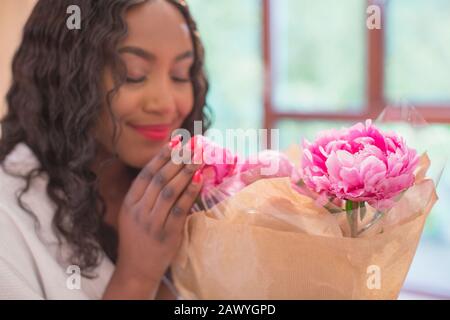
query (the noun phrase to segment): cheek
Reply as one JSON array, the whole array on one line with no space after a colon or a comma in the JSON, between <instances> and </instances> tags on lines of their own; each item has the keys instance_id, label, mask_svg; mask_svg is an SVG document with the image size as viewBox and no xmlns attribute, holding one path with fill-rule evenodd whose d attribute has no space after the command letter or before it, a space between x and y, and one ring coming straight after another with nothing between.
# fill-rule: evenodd
<instances>
[{"instance_id":1,"label":"cheek","mask_svg":"<svg viewBox=\"0 0 450 320\"><path fill-rule=\"evenodd\" d=\"M104 100L96 127L95 133L97 141L105 147L108 151L113 152L113 134L116 129L116 136L120 130L122 119L126 118L127 114L132 112L131 108L136 102L136 98L126 93L120 87L119 91L114 94L110 103L107 103L107 95L113 86L113 82L110 69L106 69L103 78ZM127 101L130 103L123 103Z\"/></svg>"},{"instance_id":2,"label":"cheek","mask_svg":"<svg viewBox=\"0 0 450 320\"><path fill-rule=\"evenodd\" d=\"M105 101L97 124L96 135L98 141L111 152L113 151L113 145L112 140L115 128L116 139L123 129L124 121L128 116L134 112L133 108L138 102L136 96L124 93L119 91L114 97L109 106ZM119 143L121 139L119 136Z\"/></svg>"},{"instance_id":3,"label":"cheek","mask_svg":"<svg viewBox=\"0 0 450 320\"><path fill-rule=\"evenodd\" d=\"M181 90L176 94L175 99L177 107L178 112L183 120L190 114L193 109L194 105L194 99L193 86L191 83L190 85L186 85L186 87Z\"/></svg>"}]
</instances>

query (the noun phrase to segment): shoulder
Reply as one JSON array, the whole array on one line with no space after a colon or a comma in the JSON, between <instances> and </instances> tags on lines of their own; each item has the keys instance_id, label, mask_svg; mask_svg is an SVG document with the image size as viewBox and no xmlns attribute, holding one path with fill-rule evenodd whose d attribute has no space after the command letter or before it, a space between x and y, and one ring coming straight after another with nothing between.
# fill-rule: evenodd
<instances>
[{"instance_id":1,"label":"shoulder","mask_svg":"<svg viewBox=\"0 0 450 320\"><path fill-rule=\"evenodd\" d=\"M34 228L36 220L28 211L32 211L40 222L44 222L48 221L49 216L53 216L54 208L47 195L46 187L48 182L47 176L43 174L38 175L33 178L26 192L24 192L27 184L25 176L34 169L39 168L39 162L29 147L25 143L20 143L13 149L0 166L0 184L1 188L0 197L0 225L3 230L6 225L11 223L15 223L17 227L22 227ZM22 200L19 202L19 195Z\"/></svg>"},{"instance_id":2,"label":"shoulder","mask_svg":"<svg viewBox=\"0 0 450 320\"><path fill-rule=\"evenodd\" d=\"M27 248L35 248L34 244L41 243L45 245L58 242L52 226L52 221L55 213L56 207L47 194L48 176L44 173L33 176L29 185L26 191L27 183L23 177L33 170L39 168L40 164L30 148L25 143L19 143L10 153L0 167L0 184L1 188L0 197L0 234L0 243L8 243L12 237L16 237L20 235L29 244Z\"/></svg>"},{"instance_id":3,"label":"shoulder","mask_svg":"<svg viewBox=\"0 0 450 320\"><path fill-rule=\"evenodd\" d=\"M43 294L40 287L38 279L33 276L35 267L32 248L29 245L30 237L33 237L33 233L29 232L34 228L35 219L19 206L17 196L25 185L25 180L17 175L22 175L34 167L30 161L29 153L25 146L18 145L8 156L0 167L0 269L0 286L9 289L3 290L0 294L0 298L23 298L27 299L42 298ZM26 159L22 163L21 159Z\"/></svg>"},{"instance_id":4,"label":"shoulder","mask_svg":"<svg viewBox=\"0 0 450 320\"><path fill-rule=\"evenodd\" d=\"M38 162L29 148L25 144L20 144L11 152L0 167L0 288L8 287L10 292L3 293L0 289L0 299L4 297L11 297L21 299L71 297L84 298L84 292L71 292L66 289L66 277L65 268L67 256L70 252L68 248L61 247L52 226L55 207L46 192L47 180L46 175L41 174L34 177L28 189L22 196L22 206L18 201L18 195L26 185L26 181L21 177L39 166Z\"/></svg>"},{"instance_id":5,"label":"shoulder","mask_svg":"<svg viewBox=\"0 0 450 320\"><path fill-rule=\"evenodd\" d=\"M26 185L26 181L23 177L35 169L39 167L39 162L30 148L24 143L18 143L15 147L7 156L1 164L0 167L0 184L1 188L0 197L0 205L13 205L18 194ZM43 182L44 176L38 176L34 180Z\"/></svg>"},{"instance_id":6,"label":"shoulder","mask_svg":"<svg viewBox=\"0 0 450 320\"><path fill-rule=\"evenodd\" d=\"M38 166L39 164L31 150L24 144L18 144L15 148L6 158L0 167L0 184L1 188L0 197L0 263L3 269L8 268L11 272L11 276L15 277L21 274L29 274L33 272L34 264L35 250L40 242L40 240L36 232L36 221L40 224L46 220L41 221L42 217L46 215L52 215L52 210L45 207L46 200L45 183L45 177L39 175L22 198L23 205L27 208L36 213L36 218L31 215L19 205L18 196L21 191L26 185L25 179L21 177ZM27 280L33 283L33 278ZM6 280L2 277L2 283Z\"/></svg>"},{"instance_id":7,"label":"shoulder","mask_svg":"<svg viewBox=\"0 0 450 320\"><path fill-rule=\"evenodd\" d=\"M9 293L0 289L0 299L12 297L22 299L42 298L53 299L73 299L100 298L113 272L114 267L108 259L103 259L96 271L99 277L92 279L83 278L83 288L79 290L69 290L66 284L67 276L67 268L70 264L68 258L72 252L70 247L63 238L59 243L52 223L56 206L47 194L48 176L44 173L34 176L28 190L21 196L23 205L33 213L31 214L19 205L18 196L26 185L26 180L19 176L25 175L40 165L31 149L26 144L19 144L8 156L0 167L0 288L9 288Z\"/></svg>"}]
</instances>

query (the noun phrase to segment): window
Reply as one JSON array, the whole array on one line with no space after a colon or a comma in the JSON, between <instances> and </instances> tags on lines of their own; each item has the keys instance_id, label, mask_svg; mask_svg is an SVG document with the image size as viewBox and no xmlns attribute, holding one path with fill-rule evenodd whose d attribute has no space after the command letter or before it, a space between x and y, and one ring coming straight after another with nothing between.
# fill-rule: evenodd
<instances>
[{"instance_id":1,"label":"window","mask_svg":"<svg viewBox=\"0 0 450 320\"><path fill-rule=\"evenodd\" d=\"M189 0L190 9L196 21L206 49L206 68L210 83L210 91L207 102L213 111L215 120L215 129L238 128L255 128L260 126L262 115L262 111L260 107L262 103L262 86L263 72L260 57L261 18L262 10L259 0L233 0L221 1Z\"/></svg>"},{"instance_id":2,"label":"window","mask_svg":"<svg viewBox=\"0 0 450 320\"><path fill-rule=\"evenodd\" d=\"M276 122L283 119L326 119L353 120L376 117L386 105L401 105L406 101L415 105L428 122L450 123L450 79L446 76L450 61L450 2L443 0L419 0L415 1L399 0L384 1L378 0L348 0L344 1L320 0L316 1L304 0L262 0L264 11L264 62L268 70L269 80L265 82L265 127L277 126ZM368 5L376 5L381 9L382 17L381 29L369 30L366 26Z\"/></svg>"},{"instance_id":3,"label":"window","mask_svg":"<svg viewBox=\"0 0 450 320\"><path fill-rule=\"evenodd\" d=\"M336 1L332 0L321 1L299 0L280 0L270 4L272 27L272 38L271 51L272 59L273 99L274 108L281 112L320 112L361 111L365 103L364 91L365 87L365 59L366 53L364 28L360 28L365 22L365 11L364 2L357 0Z\"/></svg>"},{"instance_id":4,"label":"window","mask_svg":"<svg viewBox=\"0 0 450 320\"><path fill-rule=\"evenodd\" d=\"M448 75L450 68L450 2L445 0L419 1L396 0L388 2L386 7L387 19L386 84L386 94L388 101L398 101L404 99L409 100L415 104L430 105L446 107L450 106L450 79Z\"/></svg>"}]
</instances>

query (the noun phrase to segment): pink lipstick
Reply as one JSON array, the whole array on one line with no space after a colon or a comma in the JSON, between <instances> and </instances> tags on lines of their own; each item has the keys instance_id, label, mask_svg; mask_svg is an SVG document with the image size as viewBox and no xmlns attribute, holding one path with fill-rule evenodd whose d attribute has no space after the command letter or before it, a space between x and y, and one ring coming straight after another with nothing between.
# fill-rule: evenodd
<instances>
[{"instance_id":1,"label":"pink lipstick","mask_svg":"<svg viewBox=\"0 0 450 320\"><path fill-rule=\"evenodd\" d=\"M165 125L132 125L130 126L134 129L145 138L149 140L154 140L158 141L167 140L169 136L171 128L171 125L167 125L163 124Z\"/></svg>"}]
</instances>

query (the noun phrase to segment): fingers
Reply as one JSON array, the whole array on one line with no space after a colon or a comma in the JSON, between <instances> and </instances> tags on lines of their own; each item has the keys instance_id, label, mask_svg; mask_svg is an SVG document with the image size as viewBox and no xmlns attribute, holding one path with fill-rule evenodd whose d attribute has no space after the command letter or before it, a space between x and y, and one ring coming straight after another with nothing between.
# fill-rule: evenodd
<instances>
[{"instance_id":1,"label":"fingers","mask_svg":"<svg viewBox=\"0 0 450 320\"><path fill-rule=\"evenodd\" d=\"M160 171L163 166L169 162L171 155L172 149L170 143L163 147L163 148L158 155L153 158L140 172L133 182L126 196L124 201L129 204L132 205L139 201L143 196L147 188L152 181L156 173Z\"/></svg>"},{"instance_id":2,"label":"fingers","mask_svg":"<svg viewBox=\"0 0 450 320\"><path fill-rule=\"evenodd\" d=\"M181 196L171 208L168 214L162 227L163 232L167 234L181 234L182 232L187 215L190 211L195 201L198 196L202 186L203 181L201 179L197 181L192 181L187 187L184 192Z\"/></svg>"},{"instance_id":3,"label":"fingers","mask_svg":"<svg viewBox=\"0 0 450 320\"><path fill-rule=\"evenodd\" d=\"M177 200L184 194L188 194L195 198L196 194L193 194L191 188L185 189L192 181L194 174L201 166L197 164L190 164L192 165L187 165L166 185L164 187L159 194L148 219L151 219L153 227L156 230L162 229L166 219Z\"/></svg>"},{"instance_id":4,"label":"fingers","mask_svg":"<svg viewBox=\"0 0 450 320\"><path fill-rule=\"evenodd\" d=\"M140 201L140 206L142 210L150 215L153 208L158 197L162 196L166 198L172 198L174 193L177 197L176 193L178 189L168 185L171 180L181 171L188 175L191 174L191 176L198 169L200 165L185 165L181 163L178 164L171 161L168 161L158 172L154 174L153 179L147 187ZM188 149L188 146L185 145L181 151L185 153Z\"/></svg>"},{"instance_id":5,"label":"fingers","mask_svg":"<svg viewBox=\"0 0 450 320\"><path fill-rule=\"evenodd\" d=\"M165 186L183 169L184 165L182 164L174 164L169 161L166 165L165 165L154 175L152 180L146 189L139 203L140 208L148 215L150 214L152 210L159 195L163 192L165 196L170 196L171 189Z\"/></svg>"},{"instance_id":6,"label":"fingers","mask_svg":"<svg viewBox=\"0 0 450 320\"><path fill-rule=\"evenodd\" d=\"M164 146L158 154L142 169L138 175L134 180L125 199L125 203L129 204L130 206L136 203L141 200L144 195L145 191L153 179L156 173L160 170L170 161L172 156L172 152L181 146L181 142L182 136L177 136Z\"/></svg>"}]
</instances>

